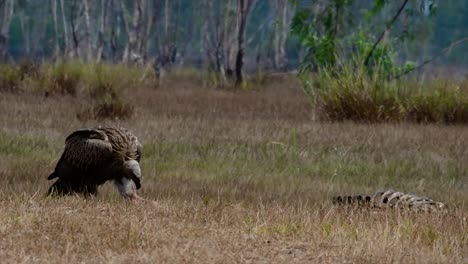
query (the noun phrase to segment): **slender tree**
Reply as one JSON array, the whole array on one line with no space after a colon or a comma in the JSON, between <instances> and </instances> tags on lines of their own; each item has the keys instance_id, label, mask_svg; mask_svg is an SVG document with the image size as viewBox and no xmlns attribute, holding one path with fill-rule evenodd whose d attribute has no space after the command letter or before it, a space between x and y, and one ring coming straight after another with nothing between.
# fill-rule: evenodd
<instances>
[{"instance_id":1,"label":"slender tree","mask_svg":"<svg viewBox=\"0 0 468 264\"><path fill-rule=\"evenodd\" d=\"M58 27L57 22L58 24L57 17L57 0L51 0L51 7L53 24L54 34L53 39L53 58L54 60L58 58L60 54L59 40Z\"/></svg>"},{"instance_id":2,"label":"slender tree","mask_svg":"<svg viewBox=\"0 0 468 264\"><path fill-rule=\"evenodd\" d=\"M242 70L244 62L243 63L245 48L244 43L249 12L254 8L258 0L238 0L238 4L239 4L238 8L239 26L237 36L237 51L235 67L236 81L236 85L239 85L243 83L243 77Z\"/></svg>"},{"instance_id":3,"label":"slender tree","mask_svg":"<svg viewBox=\"0 0 468 264\"><path fill-rule=\"evenodd\" d=\"M65 57L69 57L71 49L70 48L70 40L69 35L68 26L65 13L65 9L64 0L60 0L61 14L62 21L63 25L63 32L64 48L64 52L63 52Z\"/></svg>"},{"instance_id":4,"label":"slender tree","mask_svg":"<svg viewBox=\"0 0 468 264\"><path fill-rule=\"evenodd\" d=\"M151 41L151 36L157 24L158 19L158 15L160 11L161 5L161 0L148 0L148 2L145 15L146 17L146 26L144 32L143 32L139 49L140 49L140 55L141 53L146 60L149 56L149 49Z\"/></svg>"},{"instance_id":5,"label":"slender tree","mask_svg":"<svg viewBox=\"0 0 468 264\"><path fill-rule=\"evenodd\" d=\"M3 4L3 12L2 17L0 17L1 22L0 27L0 60L6 60L8 56L8 46L9 32L11 20L13 15L14 7L15 0L4 0L2 4Z\"/></svg>"},{"instance_id":6,"label":"slender tree","mask_svg":"<svg viewBox=\"0 0 468 264\"><path fill-rule=\"evenodd\" d=\"M286 47L286 43L291 23L294 13L294 6L288 1L278 0L274 0L273 3L274 13L276 18L274 22L273 38L274 56L274 67L278 70L285 70L287 63Z\"/></svg>"},{"instance_id":7,"label":"slender tree","mask_svg":"<svg viewBox=\"0 0 468 264\"><path fill-rule=\"evenodd\" d=\"M99 62L101 61L104 47L105 39L105 29L107 20L108 6L109 0L101 0L100 2L101 6L101 10L99 22L99 30L98 32L96 41L97 41L96 47L97 47L95 60Z\"/></svg>"},{"instance_id":8,"label":"slender tree","mask_svg":"<svg viewBox=\"0 0 468 264\"><path fill-rule=\"evenodd\" d=\"M82 7L79 3L78 0L70 0L71 2L71 6L69 14L69 20L71 27L71 32L73 45L70 57L75 58L79 58L81 57L80 46L80 41L77 22L78 22L78 18L82 12Z\"/></svg>"},{"instance_id":9,"label":"slender tree","mask_svg":"<svg viewBox=\"0 0 468 264\"><path fill-rule=\"evenodd\" d=\"M83 1L84 13L84 47L85 51L84 52L86 61L91 61L92 57L93 50L92 45L92 41L90 15L90 9L89 0L81 0Z\"/></svg>"}]
</instances>

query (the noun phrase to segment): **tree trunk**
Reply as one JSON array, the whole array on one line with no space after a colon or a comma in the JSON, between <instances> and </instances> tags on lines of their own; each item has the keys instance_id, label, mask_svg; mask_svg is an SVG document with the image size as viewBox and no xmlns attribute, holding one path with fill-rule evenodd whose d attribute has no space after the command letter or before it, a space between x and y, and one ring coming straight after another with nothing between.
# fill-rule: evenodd
<instances>
[{"instance_id":1,"label":"tree trunk","mask_svg":"<svg viewBox=\"0 0 468 264\"><path fill-rule=\"evenodd\" d=\"M293 9L292 5L288 1L276 0L274 2L274 7L275 17L277 18L273 34L273 38L274 66L276 70L280 70L282 71L286 70L287 64L286 47L286 43L290 26L291 20L292 22Z\"/></svg>"},{"instance_id":2,"label":"tree trunk","mask_svg":"<svg viewBox=\"0 0 468 264\"><path fill-rule=\"evenodd\" d=\"M80 58L80 52L79 48L80 40L78 36L77 16L80 12L79 8L81 8L78 4L77 0L74 0L70 3L72 4L71 9L71 11L69 15L69 19L71 27L71 32L72 36L73 46L70 53L71 54L70 58Z\"/></svg>"},{"instance_id":3,"label":"tree trunk","mask_svg":"<svg viewBox=\"0 0 468 264\"><path fill-rule=\"evenodd\" d=\"M169 36L169 29L171 21L171 9L169 4L169 0L165 0L164 20L164 33L166 41L168 40Z\"/></svg>"},{"instance_id":4,"label":"tree trunk","mask_svg":"<svg viewBox=\"0 0 468 264\"><path fill-rule=\"evenodd\" d=\"M25 12L21 12L19 16L20 25L21 27L21 31L23 36L25 49L24 56L29 57L30 57L31 52L30 37L30 29L27 25L27 23L28 17L23 13Z\"/></svg>"},{"instance_id":5,"label":"tree trunk","mask_svg":"<svg viewBox=\"0 0 468 264\"><path fill-rule=\"evenodd\" d=\"M205 13L203 19L202 17L202 22L200 34L201 39L200 40L201 45L200 46L200 52L201 56L202 66L211 70L214 66L213 61L211 54L212 48L209 29L211 15L213 6L211 0L203 0L199 7L202 10L206 10L207 13L210 12L209 15Z\"/></svg>"},{"instance_id":6,"label":"tree trunk","mask_svg":"<svg viewBox=\"0 0 468 264\"><path fill-rule=\"evenodd\" d=\"M236 81L236 86L242 85L243 81L243 75L242 71L243 65L244 49L245 49L244 45L244 41L246 32L246 27L247 25L249 12L251 11L256 4L257 0L239 0L239 7L238 12L239 12L238 16L240 17L240 22L237 37L237 51L235 67Z\"/></svg>"},{"instance_id":7,"label":"tree trunk","mask_svg":"<svg viewBox=\"0 0 468 264\"><path fill-rule=\"evenodd\" d=\"M165 0L164 17L164 32L162 51L160 57L162 54L162 58L161 58L163 66L169 64L170 64L171 60L171 46L170 48L171 36L170 28L172 12L169 0Z\"/></svg>"},{"instance_id":8,"label":"tree trunk","mask_svg":"<svg viewBox=\"0 0 468 264\"><path fill-rule=\"evenodd\" d=\"M142 63L142 54L139 53L140 49L140 44L142 33L142 22L143 12L145 0L135 0L134 2L133 17L131 26L132 35L129 34L130 55L130 59L132 60L132 63Z\"/></svg>"},{"instance_id":9,"label":"tree trunk","mask_svg":"<svg viewBox=\"0 0 468 264\"><path fill-rule=\"evenodd\" d=\"M117 41L119 33L119 24L118 26L119 15L117 6L116 1L118 0L110 0L110 8L111 12L110 21L110 51L112 59L114 62L119 60L118 51L118 46Z\"/></svg>"},{"instance_id":10,"label":"tree trunk","mask_svg":"<svg viewBox=\"0 0 468 264\"><path fill-rule=\"evenodd\" d=\"M396 13L391 20L386 23L386 26L384 31L380 34L378 38L373 45L371 49L368 53L364 61L364 65L369 68L369 63L374 51L390 29L391 29L393 25L396 21L397 19L403 11L405 7L409 0L404 0L404 1L401 5Z\"/></svg>"},{"instance_id":11,"label":"tree trunk","mask_svg":"<svg viewBox=\"0 0 468 264\"><path fill-rule=\"evenodd\" d=\"M89 0L83 0L84 11L84 15L85 25L84 30L85 38L84 36L85 42L85 60L89 62L92 58L92 54L93 52L92 48L91 33L90 31L91 27L89 11Z\"/></svg>"},{"instance_id":12,"label":"tree trunk","mask_svg":"<svg viewBox=\"0 0 468 264\"><path fill-rule=\"evenodd\" d=\"M42 44L48 40L46 39L47 35L47 19L40 19L34 23L31 32L31 55L34 57L45 57L45 48ZM39 5L35 7L35 13L33 19L43 18L50 14L50 10L47 5Z\"/></svg>"},{"instance_id":13,"label":"tree trunk","mask_svg":"<svg viewBox=\"0 0 468 264\"><path fill-rule=\"evenodd\" d=\"M139 47L138 42L138 37L140 34L142 21L142 5L144 0L139 0L133 1L133 12L131 24L128 18L128 11L125 6L123 0L121 0L120 4L124 14L124 23L127 33L128 40L127 45L125 49L123 57L123 61L127 63L129 62L136 63L140 62L142 58L138 48Z\"/></svg>"},{"instance_id":14,"label":"tree trunk","mask_svg":"<svg viewBox=\"0 0 468 264\"><path fill-rule=\"evenodd\" d=\"M0 37L0 61L6 61L8 58L8 45L9 33L10 25L13 14L15 0L5 0L4 4L4 8L1 20Z\"/></svg>"},{"instance_id":15,"label":"tree trunk","mask_svg":"<svg viewBox=\"0 0 468 264\"><path fill-rule=\"evenodd\" d=\"M163 30L162 32L158 31L158 41L159 39L158 47L159 45L158 57L156 63L159 68L163 68L168 65L174 62L176 49L175 50L174 35L175 33L171 25L172 21L172 14L171 5L169 0L165 0L164 7L164 17Z\"/></svg>"},{"instance_id":16,"label":"tree trunk","mask_svg":"<svg viewBox=\"0 0 468 264\"><path fill-rule=\"evenodd\" d=\"M237 41L239 29L240 20L239 11L238 5L234 8L231 0L229 0L225 8L223 32L224 32L223 44L224 48L224 61L225 77L229 78L233 77L233 68L232 61L235 61L236 51L237 45L238 47ZM236 15L229 15L234 13ZM236 0L234 1L240 1Z\"/></svg>"},{"instance_id":17,"label":"tree trunk","mask_svg":"<svg viewBox=\"0 0 468 264\"><path fill-rule=\"evenodd\" d=\"M103 49L104 45L104 31L107 19L108 0L101 0L101 14L99 28L97 40L96 62L100 62L102 58Z\"/></svg>"},{"instance_id":18,"label":"tree trunk","mask_svg":"<svg viewBox=\"0 0 468 264\"><path fill-rule=\"evenodd\" d=\"M148 50L150 46L151 39L151 35L156 25L157 19L157 15L159 12L161 4L161 0L153 0L152 4L152 8L147 7L147 23L143 37L141 42L140 53L141 54L142 54L145 59L148 57Z\"/></svg>"},{"instance_id":19,"label":"tree trunk","mask_svg":"<svg viewBox=\"0 0 468 264\"><path fill-rule=\"evenodd\" d=\"M67 57L69 57L70 47L70 43L68 30L68 26L66 20L64 2L64 0L60 0L61 8L61 13L63 24L63 30L64 48L64 55Z\"/></svg>"},{"instance_id":20,"label":"tree trunk","mask_svg":"<svg viewBox=\"0 0 468 264\"><path fill-rule=\"evenodd\" d=\"M221 74L223 78L225 78L224 61L223 51L224 49L224 39L226 34L225 33L221 17L223 14L222 10L223 10L222 6L218 3L219 7L218 11L218 15L214 15L214 19L213 17L214 22L215 50L216 70Z\"/></svg>"},{"instance_id":21,"label":"tree trunk","mask_svg":"<svg viewBox=\"0 0 468 264\"><path fill-rule=\"evenodd\" d=\"M281 14L280 9L281 11L281 0L274 0L273 3L274 7L275 18L273 30L273 37L272 35L273 41L273 64L275 69L277 70L280 66L279 50L280 40L280 27L281 29L280 22L283 20L280 18Z\"/></svg>"},{"instance_id":22,"label":"tree trunk","mask_svg":"<svg viewBox=\"0 0 468 264\"><path fill-rule=\"evenodd\" d=\"M53 44L54 42L53 53L53 60L54 60L58 59L60 51L59 43L58 38L59 38L58 34L57 15L57 0L51 0L52 16L54 32L54 39Z\"/></svg>"}]
</instances>

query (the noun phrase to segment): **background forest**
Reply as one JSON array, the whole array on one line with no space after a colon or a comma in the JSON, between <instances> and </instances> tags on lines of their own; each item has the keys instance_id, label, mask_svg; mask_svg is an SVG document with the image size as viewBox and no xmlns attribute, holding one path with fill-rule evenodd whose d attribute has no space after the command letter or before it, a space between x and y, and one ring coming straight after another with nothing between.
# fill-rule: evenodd
<instances>
[{"instance_id":1,"label":"background forest","mask_svg":"<svg viewBox=\"0 0 468 264\"><path fill-rule=\"evenodd\" d=\"M198 0L135 0L0 0L0 58L3 62L27 60L32 61L55 60L59 58L114 62L156 62L161 65L187 65L199 68L203 67L223 71L234 70L239 49L245 54L245 71L259 69L280 70L295 69L307 53L298 36L290 34L291 23L296 14L305 8L320 15L329 6L339 7L340 3L345 7L335 9L333 19L343 23L336 23L337 39L342 42L349 41L351 34L360 31L369 32L369 37L375 39L403 1L323 1L248 0L238 1ZM397 41L396 58L402 61L408 60L420 62L439 53L451 43L468 35L468 2L455 0L439 1L424 0L420 1L411 1L385 37ZM468 62L468 43L463 43L437 60L434 65L466 66ZM383 3L383 7L368 17L379 3ZM314 21L317 26L326 22Z\"/></svg>"}]
</instances>

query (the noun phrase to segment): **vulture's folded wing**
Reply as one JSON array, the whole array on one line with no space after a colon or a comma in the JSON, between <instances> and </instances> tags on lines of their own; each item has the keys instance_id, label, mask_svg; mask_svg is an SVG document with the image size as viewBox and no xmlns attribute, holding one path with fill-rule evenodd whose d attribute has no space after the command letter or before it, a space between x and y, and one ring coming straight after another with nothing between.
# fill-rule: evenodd
<instances>
[{"instance_id":1,"label":"vulture's folded wing","mask_svg":"<svg viewBox=\"0 0 468 264\"><path fill-rule=\"evenodd\" d=\"M77 130L67 137L65 143L65 149L62 155L62 159L74 167L81 170L85 171L91 168L101 167L112 159L112 146L106 134L101 131L94 129L84 129L82 130Z\"/></svg>"}]
</instances>

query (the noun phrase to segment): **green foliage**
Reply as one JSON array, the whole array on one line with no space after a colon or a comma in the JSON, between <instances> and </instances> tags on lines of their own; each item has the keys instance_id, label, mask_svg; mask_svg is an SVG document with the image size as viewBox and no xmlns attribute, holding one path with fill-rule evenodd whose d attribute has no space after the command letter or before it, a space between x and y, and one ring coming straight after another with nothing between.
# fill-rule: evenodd
<instances>
[{"instance_id":1,"label":"green foliage","mask_svg":"<svg viewBox=\"0 0 468 264\"><path fill-rule=\"evenodd\" d=\"M367 72L370 76L378 76L381 78L386 79L399 76L414 69L415 63L411 61L406 61L403 66L398 66L394 59L396 54L391 43L388 43L376 46L366 68ZM355 63L355 67L360 67L363 63L364 58L368 55L372 48L374 43L370 35L364 31L358 31L350 38L352 42L347 44L350 46L354 46L354 57L351 61Z\"/></svg>"},{"instance_id":2,"label":"green foliage","mask_svg":"<svg viewBox=\"0 0 468 264\"><path fill-rule=\"evenodd\" d=\"M334 0L322 5L310 4L310 8L303 8L298 11L292 21L292 34L297 37L306 50L306 54L301 64L301 73L324 70L340 72L345 62L351 59L355 62L364 63L369 74L380 73L383 78L388 78L398 76L410 70L414 67L412 62L405 62L403 66L398 66L395 60L396 54L393 47L399 47L402 38L412 36L413 33L408 30L406 26L401 26L400 32L393 32L392 37L388 37L383 41L377 40L383 29L394 25L389 21L385 21L380 29L376 29L372 26L378 16L393 3L389 1L381 0L375 0L372 5L361 10L364 20L360 21L353 12L354 6L354 1ZM416 12L417 6L405 6L406 18L417 18L420 13ZM431 11L434 6L430 5Z\"/></svg>"},{"instance_id":3,"label":"green foliage","mask_svg":"<svg viewBox=\"0 0 468 264\"><path fill-rule=\"evenodd\" d=\"M451 82L435 81L429 84L415 83L397 79L415 68L415 63L407 61L400 65L396 63L397 51L403 39L414 36L408 25L399 25L398 31L392 28L401 9L405 15L405 19L412 22L432 14L436 7L429 1L413 1L400 3L394 7L398 10L393 12L383 26L384 31L377 31L377 36L371 26L360 25L355 28L349 26L345 27L344 21L348 14L352 1L330 1L320 10L306 9L300 10L294 18L292 31L300 40L308 52L302 63L301 77L304 81L304 90L317 110L319 118L326 120L351 120L363 122L395 122L408 121L423 122L464 123L468 122L468 95L467 82ZM385 10L391 10L392 1L374 0L372 8L363 11L366 23L370 23ZM315 69L319 74L317 79L313 81L308 73Z\"/></svg>"},{"instance_id":4,"label":"green foliage","mask_svg":"<svg viewBox=\"0 0 468 264\"><path fill-rule=\"evenodd\" d=\"M291 26L292 34L295 35L306 49L306 54L301 66L301 71L317 70L323 68L328 69L334 67L337 61L339 46L339 38L342 33L338 29L343 27L345 20L350 10L347 8L354 2L350 0L335 0L328 1L323 10L307 9L307 8L299 10L293 18Z\"/></svg>"}]
</instances>

